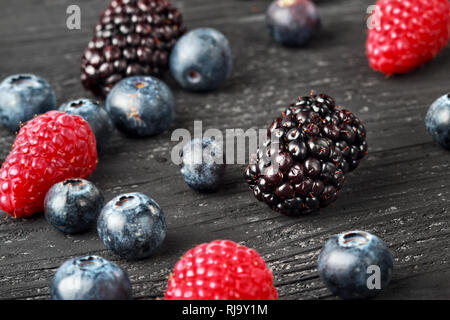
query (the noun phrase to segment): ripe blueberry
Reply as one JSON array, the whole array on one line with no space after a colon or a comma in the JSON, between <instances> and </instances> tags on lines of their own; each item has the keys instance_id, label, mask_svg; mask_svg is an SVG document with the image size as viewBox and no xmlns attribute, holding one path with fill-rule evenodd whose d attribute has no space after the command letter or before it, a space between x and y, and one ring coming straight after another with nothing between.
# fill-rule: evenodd
<instances>
[{"instance_id":1,"label":"ripe blueberry","mask_svg":"<svg viewBox=\"0 0 450 320\"><path fill-rule=\"evenodd\" d=\"M85 256L71 259L65 262L60 266L55 275L51 287L51 298L54 300L120 300L131 299L132 295L131 283L126 272L115 264L99 256Z\"/></svg>"},{"instance_id":2,"label":"ripe blueberry","mask_svg":"<svg viewBox=\"0 0 450 320\"><path fill-rule=\"evenodd\" d=\"M54 91L46 80L38 76L30 74L19 74L12 75L4 79L0 84L0 122L11 131L17 131L21 124L31 119L36 115L41 114L56 108L56 99Z\"/></svg>"},{"instance_id":3,"label":"ripe blueberry","mask_svg":"<svg viewBox=\"0 0 450 320\"><path fill-rule=\"evenodd\" d=\"M91 227L95 222L104 204L104 198L102 193L93 183L83 179L70 179L57 183L50 188L45 197L44 206L45 217L50 224L59 230L66 233L76 233L85 231Z\"/></svg>"},{"instance_id":4,"label":"ripe blueberry","mask_svg":"<svg viewBox=\"0 0 450 320\"><path fill-rule=\"evenodd\" d=\"M103 151L114 132L114 126L108 114L105 110L103 106L96 102L89 99L78 99L66 103L60 106L59 110L69 114L81 116L83 118L88 122L96 138L98 152Z\"/></svg>"},{"instance_id":5,"label":"ripe blueberry","mask_svg":"<svg viewBox=\"0 0 450 320\"><path fill-rule=\"evenodd\" d=\"M179 39L172 52L170 58L170 67L172 75L183 88L194 91L209 91L218 87L224 80L230 76L232 69L232 55L229 43L227 39L223 34L216 30L211 28L198 28L187 33Z\"/></svg>"},{"instance_id":6,"label":"ripe blueberry","mask_svg":"<svg viewBox=\"0 0 450 320\"><path fill-rule=\"evenodd\" d=\"M296 47L305 45L319 30L321 25L320 17L314 4L309 0L275 0L269 7L266 14L266 21L272 36L276 42L286 46Z\"/></svg>"},{"instance_id":7,"label":"ripe blueberry","mask_svg":"<svg viewBox=\"0 0 450 320\"><path fill-rule=\"evenodd\" d=\"M120 82L116 84L108 95L106 102L106 108L111 118L119 130L131 136L144 137L158 134L169 127L174 117L174 109L175 103L173 94L167 85L159 79L149 76L136 76L121 80Z\"/></svg>"},{"instance_id":8,"label":"ripe blueberry","mask_svg":"<svg viewBox=\"0 0 450 320\"><path fill-rule=\"evenodd\" d=\"M164 213L157 203L149 197L141 193L130 193L117 196L107 203L101 212L97 224L97 230L99 235L105 246L120 256L130 260L137 259L142 259L151 255L154 251L160 247L166 235L166 223Z\"/></svg>"},{"instance_id":9,"label":"ripe blueberry","mask_svg":"<svg viewBox=\"0 0 450 320\"><path fill-rule=\"evenodd\" d=\"M208 138L204 139L194 139L183 147L181 154L182 158L182 164L181 172L186 183L192 188L202 192L215 191L220 186L225 170L223 147L218 142Z\"/></svg>"},{"instance_id":10,"label":"ripe blueberry","mask_svg":"<svg viewBox=\"0 0 450 320\"><path fill-rule=\"evenodd\" d=\"M390 251L386 246L381 239L367 232L361 231L350 231L331 237L325 244L320 253L318 261L318 270L321 278L324 283L332 293L344 299L361 299L374 296L382 290L386 288L391 279L393 270L393 259Z\"/></svg>"},{"instance_id":11,"label":"ripe blueberry","mask_svg":"<svg viewBox=\"0 0 450 320\"><path fill-rule=\"evenodd\" d=\"M430 135L432 136L434 140L440 144L443 147L450 150L450 93L441 97L434 102L430 107L427 113L426 118L426 126Z\"/></svg>"}]
</instances>

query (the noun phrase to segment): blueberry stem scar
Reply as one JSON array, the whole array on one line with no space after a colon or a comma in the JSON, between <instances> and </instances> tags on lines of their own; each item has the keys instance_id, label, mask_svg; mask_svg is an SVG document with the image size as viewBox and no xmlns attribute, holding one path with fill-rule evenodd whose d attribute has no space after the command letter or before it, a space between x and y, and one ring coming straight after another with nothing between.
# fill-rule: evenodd
<instances>
[{"instance_id":1,"label":"blueberry stem scar","mask_svg":"<svg viewBox=\"0 0 450 320\"><path fill-rule=\"evenodd\" d=\"M142 82L138 82L137 84L136 82L136 86L139 90L140 89L144 88L148 85Z\"/></svg>"},{"instance_id":2,"label":"blueberry stem scar","mask_svg":"<svg viewBox=\"0 0 450 320\"><path fill-rule=\"evenodd\" d=\"M367 234L364 232L350 232L343 235L342 239L344 244L351 242L358 242L360 246L361 245L364 245L368 243Z\"/></svg>"},{"instance_id":3,"label":"blueberry stem scar","mask_svg":"<svg viewBox=\"0 0 450 320\"><path fill-rule=\"evenodd\" d=\"M71 107L78 108L84 105L83 101L79 100L81 101L75 101L70 104Z\"/></svg>"},{"instance_id":4,"label":"blueberry stem scar","mask_svg":"<svg viewBox=\"0 0 450 320\"><path fill-rule=\"evenodd\" d=\"M133 200L134 198L134 196L124 196L120 198L119 201L116 202L116 206L120 207L121 206L127 201Z\"/></svg>"},{"instance_id":5,"label":"blueberry stem scar","mask_svg":"<svg viewBox=\"0 0 450 320\"><path fill-rule=\"evenodd\" d=\"M69 184L73 186L78 186L83 184L83 182L79 179L69 179L63 182L64 186L65 185Z\"/></svg>"}]
</instances>

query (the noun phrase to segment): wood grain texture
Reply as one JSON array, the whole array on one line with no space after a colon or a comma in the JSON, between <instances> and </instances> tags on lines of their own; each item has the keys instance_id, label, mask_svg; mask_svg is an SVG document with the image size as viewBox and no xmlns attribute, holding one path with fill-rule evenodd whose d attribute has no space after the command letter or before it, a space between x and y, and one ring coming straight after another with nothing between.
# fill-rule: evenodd
<instances>
[{"instance_id":1,"label":"wood grain texture","mask_svg":"<svg viewBox=\"0 0 450 320\"><path fill-rule=\"evenodd\" d=\"M163 296L170 271L183 252L200 243L217 239L230 239L256 249L270 265L281 299L298 299L333 298L318 278L316 262L320 248L331 235L351 229L367 230L381 236L392 250L395 260L394 278L389 289L378 299L450 298L450 166L450 153L434 144L424 128L424 117L430 102L449 91L450 49L446 49L433 61L422 68L405 76L387 78L369 69L364 50L366 31L366 9L371 0L317 1L324 23L322 34L305 48L296 50L283 48L272 43L264 24L264 12L269 0L241 1L184 0L174 2L184 13L187 27L211 26L221 31L230 39L236 65L231 79L217 91L207 94L195 94L181 90L168 75L165 79L176 95L176 119L170 130L153 139L131 140L117 133L91 179L104 191L107 200L123 192L140 191L153 197L165 211L168 224L168 236L161 250L151 258L136 263L121 260L106 250L94 231L75 236L64 235L48 225L42 216L17 221L0 214L0 299L48 299L50 282L58 266L66 259L84 254L99 254L128 270L136 299L152 299ZM274 212L255 200L242 179L243 165L230 165L222 190L214 194L200 194L190 190L184 183L177 167L170 160L171 148L177 143L170 141L171 131L177 128L192 129L194 120L203 120L203 128L263 128L299 95L307 94L312 89L330 94L342 105L356 113L366 124L370 153L358 169L349 176L343 191L334 206L300 219L288 218ZM79 84L79 69L81 53L92 35L92 28L107 2L99 0L58 1L44 0L2 0L0 6L0 78L19 72L37 73L47 79L55 89L59 103L88 95ZM66 7L74 3L80 5L82 12L82 30L70 31L65 28ZM0 128L0 159L4 161L15 136Z\"/></svg>"}]
</instances>

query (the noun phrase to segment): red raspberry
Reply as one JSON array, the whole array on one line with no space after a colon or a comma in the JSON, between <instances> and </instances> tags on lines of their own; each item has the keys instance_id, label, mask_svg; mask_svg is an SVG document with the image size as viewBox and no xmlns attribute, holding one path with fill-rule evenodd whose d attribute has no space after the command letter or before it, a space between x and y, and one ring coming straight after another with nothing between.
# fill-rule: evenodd
<instances>
[{"instance_id":1,"label":"red raspberry","mask_svg":"<svg viewBox=\"0 0 450 320\"><path fill-rule=\"evenodd\" d=\"M168 288L165 295L165 300L277 300L277 292L273 284L273 276L263 260L256 251L227 240L217 240L210 243L202 244L188 251L175 265L174 272L169 281Z\"/></svg>"},{"instance_id":2,"label":"red raspberry","mask_svg":"<svg viewBox=\"0 0 450 320\"><path fill-rule=\"evenodd\" d=\"M372 19L374 28L369 31L366 46L366 51L371 67L375 70L380 71L387 75L406 73L417 67L421 66L436 56L448 42L450 21L450 5L448 0L378 0L377 9L373 11Z\"/></svg>"},{"instance_id":3,"label":"red raspberry","mask_svg":"<svg viewBox=\"0 0 450 320\"><path fill-rule=\"evenodd\" d=\"M80 117L56 111L51 111L34 118L21 128L14 142L13 148L0 169L0 208L14 217L27 217L43 210L43 201L47 191L54 184L69 178L84 178L88 176L95 170L97 163L97 154L95 137L88 123Z\"/></svg>"}]
</instances>

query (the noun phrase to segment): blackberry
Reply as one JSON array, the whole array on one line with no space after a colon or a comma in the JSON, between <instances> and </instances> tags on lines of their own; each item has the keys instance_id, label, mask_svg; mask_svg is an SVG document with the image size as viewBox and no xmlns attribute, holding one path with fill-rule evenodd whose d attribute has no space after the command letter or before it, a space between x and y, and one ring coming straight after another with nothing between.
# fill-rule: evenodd
<instances>
[{"instance_id":1,"label":"blackberry","mask_svg":"<svg viewBox=\"0 0 450 320\"><path fill-rule=\"evenodd\" d=\"M94 28L94 37L89 43L82 57L82 70L81 81L84 87L98 97L105 97L114 85L123 78L135 75L147 75L160 76L168 67L169 55L177 40L185 31L182 21L182 14L167 0L112 0L108 8L102 13L100 20Z\"/></svg>"},{"instance_id":2,"label":"blackberry","mask_svg":"<svg viewBox=\"0 0 450 320\"><path fill-rule=\"evenodd\" d=\"M244 175L248 184L257 199L264 202L273 209L287 215L298 215L311 212L327 206L335 201L344 182L346 173L355 169L367 152L366 131L361 121L349 111L337 107L333 98L324 94L315 95L311 92L310 96L300 97L296 103L291 105L282 113L281 117L275 119L270 126L267 133L267 139L263 142L245 171Z\"/></svg>"}]
</instances>

